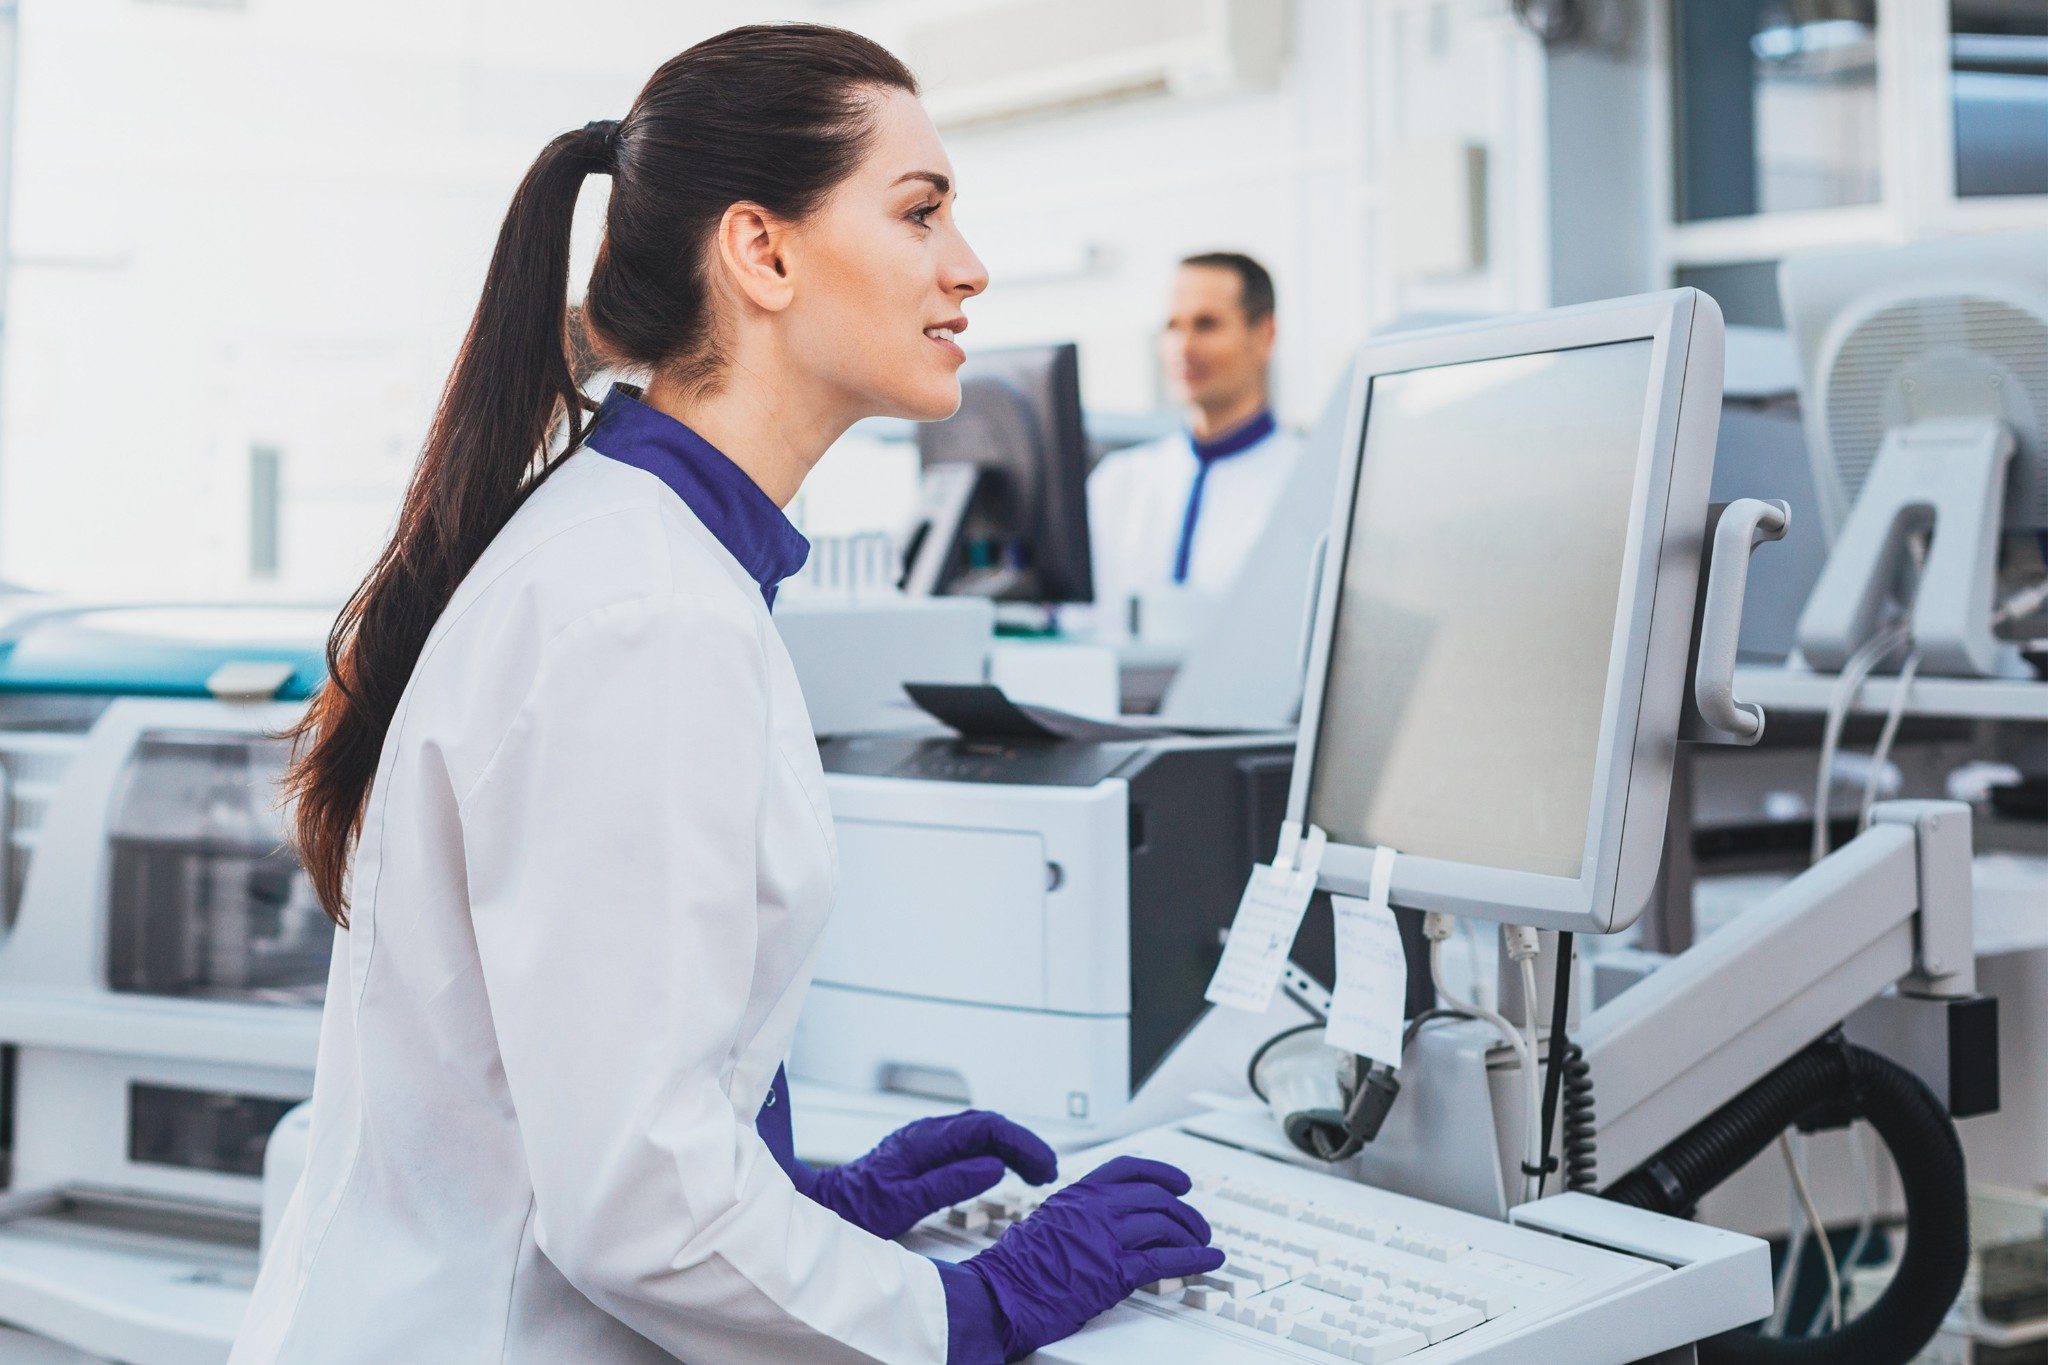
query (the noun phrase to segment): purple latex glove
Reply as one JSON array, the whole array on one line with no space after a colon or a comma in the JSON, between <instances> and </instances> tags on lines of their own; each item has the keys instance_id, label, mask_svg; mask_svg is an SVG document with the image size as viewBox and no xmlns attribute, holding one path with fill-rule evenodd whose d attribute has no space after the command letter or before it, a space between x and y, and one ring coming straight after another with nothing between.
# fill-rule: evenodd
<instances>
[{"instance_id":1,"label":"purple latex glove","mask_svg":"<svg viewBox=\"0 0 2048 1365\"><path fill-rule=\"evenodd\" d=\"M1160 1279L1195 1275L1218 1269L1226 1259L1221 1251L1207 1245L1212 1233L1201 1213L1178 1199L1192 1188L1187 1175L1169 1164L1121 1155L1048 1199L1036 1212L1003 1233L993 1246L963 1264L986 1282L1003 1316L1003 1350L1011 1362L1070 1334L1140 1286Z\"/></svg>"},{"instance_id":2,"label":"purple latex glove","mask_svg":"<svg viewBox=\"0 0 2048 1365\"><path fill-rule=\"evenodd\" d=\"M953 1115L918 1120L891 1134L869 1154L845 1165L819 1170L806 1192L812 1200L878 1237L895 1238L931 1214L989 1190L1012 1168L1029 1183L1043 1185L1057 1177L1057 1160L1050 1146L1030 1131L994 1113L972 1110Z\"/></svg>"}]
</instances>

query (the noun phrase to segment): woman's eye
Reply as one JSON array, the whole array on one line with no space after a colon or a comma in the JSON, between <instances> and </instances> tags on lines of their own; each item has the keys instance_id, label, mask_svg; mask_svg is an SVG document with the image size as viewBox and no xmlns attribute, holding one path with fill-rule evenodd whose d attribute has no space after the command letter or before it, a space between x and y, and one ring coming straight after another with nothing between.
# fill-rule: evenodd
<instances>
[{"instance_id":1,"label":"woman's eye","mask_svg":"<svg viewBox=\"0 0 2048 1365\"><path fill-rule=\"evenodd\" d=\"M938 203L929 203L915 209L907 216L920 227L929 227L928 219L930 215L937 212L940 207Z\"/></svg>"}]
</instances>

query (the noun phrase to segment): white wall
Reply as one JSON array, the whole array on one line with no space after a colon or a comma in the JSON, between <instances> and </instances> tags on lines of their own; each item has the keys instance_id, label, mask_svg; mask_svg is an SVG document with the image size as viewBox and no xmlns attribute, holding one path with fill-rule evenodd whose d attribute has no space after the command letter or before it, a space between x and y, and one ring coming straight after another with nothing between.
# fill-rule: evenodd
<instances>
[{"instance_id":1,"label":"white wall","mask_svg":"<svg viewBox=\"0 0 2048 1365\"><path fill-rule=\"evenodd\" d=\"M641 0L427 0L248 0L245 7L158 0L23 0L12 272L4 373L0 373L0 576L29 584L100 594L199 595L248 592L248 450L255 443L283 451L282 594L335 595L355 582L382 538L471 308L509 193L543 141L562 129L623 111L655 62L734 18L742 6Z\"/></svg>"},{"instance_id":2,"label":"white wall","mask_svg":"<svg viewBox=\"0 0 2048 1365\"><path fill-rule=\"evenodd\" d=\"M353 584L380 543L471 307L510 191L540 145L555 132L622 111L657 62L710 31L770 13L742 0L350 0L22 0L14 259L0 396L0 578L95 594L335 596ZM1350 350L1368 330L1406 311L1508 309L1547 302L1541 49L1509 20L1505 0L1291 0L1289 59L1278 87L1206 99L1157 97L948 135L964 192L960 216L995 276L990 293L970 306L970 345L1072 338L1082 343L1085 399L1101 411L1151 411L1162 405L1153 339L1174 261L1196 249L1246 249L1275 271L1280 299L1279 403L1284 419L1306 423L1320 408ZM1401 138L1450 134L1488 147L1490 244L1485 268L1461 279L1404 282L1383 248L1388 214L1377 168ZM274 584L248 580L248 462L252 444L283 451L282 569ZM894 43L918 15L991 0L808 0L773 17L821 17ZM587 262L602 182L595 181L578 228Z\"/></svg>"}]
</instances>

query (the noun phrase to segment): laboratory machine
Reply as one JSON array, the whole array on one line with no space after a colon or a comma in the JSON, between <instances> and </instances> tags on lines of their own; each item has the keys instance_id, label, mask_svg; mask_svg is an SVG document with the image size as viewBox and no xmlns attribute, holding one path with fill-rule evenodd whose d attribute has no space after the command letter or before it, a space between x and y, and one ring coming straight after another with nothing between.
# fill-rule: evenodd
<instances>
[{"instance_id":1,"label":"laboratory machine","mask_svg":"<svg viewBox=\"0 0 2048 1365\"><path fill-rule=\"evenodd\" d=\"M1136 1359L1472 1362L1792 1359L1775 1342L1738 1330L1772 1311L1771 1261L1761 1241L1682 1220L1703 1196L1791 1127L1869 1118L1891 1149L1906 1188L1907 1253L1893 1282L1860 1316L1813 1340L1782 1344L1804 1360L1902 1362L1932 1335L1961 1284L1966 1248L1962 1165L1951 1115L1992 1102L1980 1074L1921 1074L1844 1038L1838 1023L1878 1000L1925 1042L1985 1013L1971 977L1968 808L1949 802L1880 802L1869 829L1734 922L1570 1025L1571 936L1625 930L1653 895L1678 744L1753 742L1765 715L1733 687L1749 553L1784 527L1786 508L1751 499L1711 508L1708 497L1721 385L1721 319L1705 296L1682 290L1375 343L1360 358L1354 444L1342 470L1276 867L1339 895L1423 911L1434 971L1456 920L1495 923L1523 989L1506 1016L1451 997L1399 1028L1399 999L1351 1000L1341 1011L1395 1011L1395 1057L1298 1050L1298 1079L1336 1094L1322 1119L1359 1141L1335 1161L1302 1151L1296 1087L1266 1085L1275 1105L1229 1103L1111 1144L1184 1164L1231 1260L1217 1275L1151 1286L1045 1356L1078 1363ZM966 1256L1043 1195L1004 1189L927 1224L921 1246ZM1364 1121L1367 1081L1395 1061L1398 1089ZM1338 996L1361 958L1339 953Z\"/></svg>"},{"instance_id":2,"label":"laboratory machine","mask_svg":"<svg viewBox=\"0 0 2048 1365\"><path fill-rule=\"evenodd\" d=\"M278 1119L308 1096L333 929L285 842L276 784L289 754L279 732L325 673L320 645L332 613L315 608L51 608L12 619L0 641L0 770L4 770L9 906L0 934L0 1104L11 1139L0 1209L0 1320L118 1361L215 1362L239 1321L254 1274L265 1147Z\"/></svg>"}]
</instances>

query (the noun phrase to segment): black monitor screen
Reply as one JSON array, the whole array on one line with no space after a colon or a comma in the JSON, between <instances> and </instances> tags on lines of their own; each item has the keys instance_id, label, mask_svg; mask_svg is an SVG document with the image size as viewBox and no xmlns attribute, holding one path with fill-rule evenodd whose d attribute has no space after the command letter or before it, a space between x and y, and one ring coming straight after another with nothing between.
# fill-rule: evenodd
<instances>
[{"instance_id":1,"label":"black monitor screen","mask_svg":"<svg viewBox=\"0 0 2048 1365\"><path fill-rule=\"evenodd\" d=\"M918 428L918 445L922 467L967 464L978 470L972 500L938 581L939 592L1041 602L1088 602L1093 596L1086 511L1087 450L1080 403L1077 348L1071 343L984 351L971 355L961 370L962 402L954 417Z\"/></svg>"}]
</instances>

